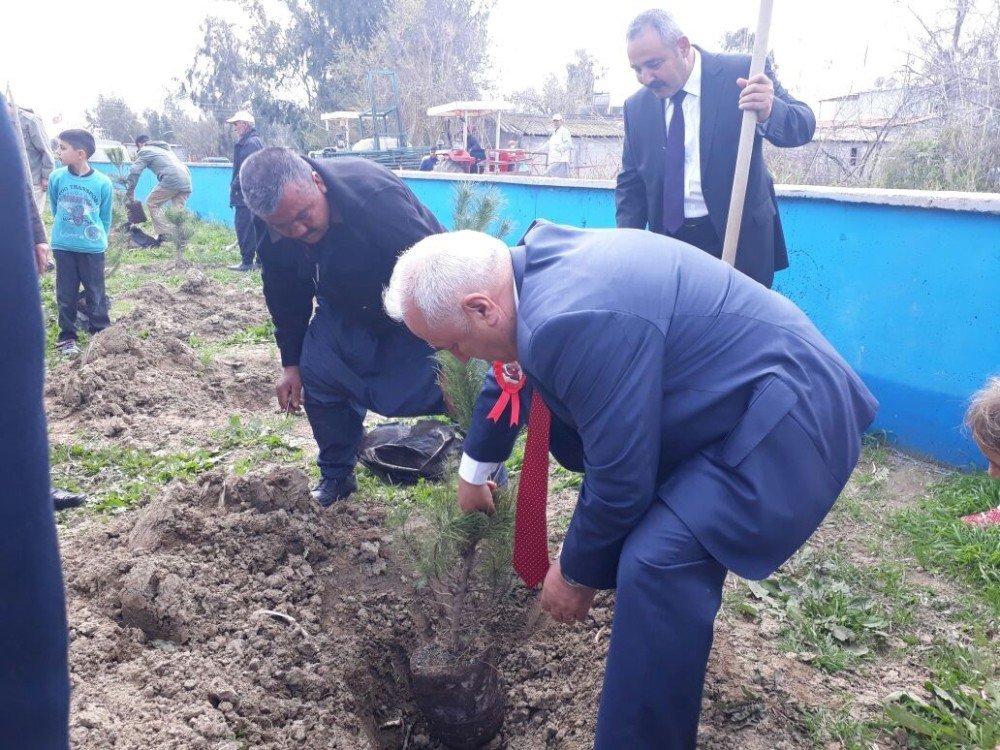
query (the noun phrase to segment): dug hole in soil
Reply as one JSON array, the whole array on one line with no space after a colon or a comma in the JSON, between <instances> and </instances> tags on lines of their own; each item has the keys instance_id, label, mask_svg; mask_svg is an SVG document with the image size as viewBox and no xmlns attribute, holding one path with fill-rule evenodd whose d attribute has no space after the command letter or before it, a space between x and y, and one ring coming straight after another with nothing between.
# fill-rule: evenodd
<instances>
[{"instance_id":1,"label":"dug hole in soil","mask_svg":"<svg viewBox=\"0 0 1000 750\"><path fill-rule=\"evenodd\" d=\"M406 750L441 747L412 698L409 656L422 641L432 610L396 548L383 509L358 496L324 511L309 498L307 477L301 469L275 466L242 478L215 469L195 482L172 484L145 506L114 517L75 515L59 527L68 603L72 689L71 736L75 750L328 750ZM152 284L128 295L136 308L94 339L86 356L53 369L47 390L52 433L160 449L220 428L232 412L268 417L274 412L272 384L280 368L272 347L247 347L204 365L188 344L191 334L213 342L267 319L259 293L231 291L193 271L179 291ZM588 621L568 628L542 619L525 629L524 614L533 610L533 595L518 586L489 623L506 708L500 733L487 747L497 750L591 749L611 622L613 595L600 593ZM913 682L906 674L857 690L848 677L828 678L784 655L760 625L721 615L709 670L699 746L713 750L797 750L811 743L796 727L795 706L832 706L849 691L874 712L881 691ZM554 496L549 518L566 518L576 497L572 490ZM550 536L554 552L562 533Z\"/></svg>"}]
</instances>

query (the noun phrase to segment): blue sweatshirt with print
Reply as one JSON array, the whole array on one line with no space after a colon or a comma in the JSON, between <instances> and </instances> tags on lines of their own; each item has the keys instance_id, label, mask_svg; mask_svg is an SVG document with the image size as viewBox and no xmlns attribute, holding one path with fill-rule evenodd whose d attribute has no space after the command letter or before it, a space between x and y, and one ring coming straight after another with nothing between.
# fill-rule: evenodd
<instances>
[{"instance_id":1,"label":"blue sweatshirt with print","mask_svg":"<svg viewBox=\"0 0 1000 750\"><path fill-rule=\"evenodd\" d=\"M48 193L54 217L51 238L52 249L90 253L104 252L108 246L108 235L112 221L113 187L108 177L92 168L84 175L77 175L64 167L51 173Z\"/></svg>"}]
</instances>

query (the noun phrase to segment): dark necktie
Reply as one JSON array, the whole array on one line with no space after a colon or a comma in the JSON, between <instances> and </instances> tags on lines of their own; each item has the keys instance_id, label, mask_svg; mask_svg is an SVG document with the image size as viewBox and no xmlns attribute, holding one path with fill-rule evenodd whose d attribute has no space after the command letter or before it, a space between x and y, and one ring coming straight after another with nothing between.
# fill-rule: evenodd
<instances>
[{"instance_id":1,"label":"dark necktie","mask_svg":"<svg viewBox=\"0 0 1000 750\"><path fill-rule=\"evenodd\" d=\"M528 431L517 495L515 524L513 568L531 589L544 579L549 567L546 516L546 506L549 458L550 412L536 389L532 394Z\"/></svg>"},{"instance_id":2,"label":"dark necktie","mask_svg":"<svg viewBox=\"0 0 1000 750\"><path fill-rule=\"evenodd\" d=\"M686 92L683 89L670 98L673 110L666 138L663 191L663 230L669 234L673 234L684 224L684 197L685 125L682 104Z\"/></svg>"}]
</instances>

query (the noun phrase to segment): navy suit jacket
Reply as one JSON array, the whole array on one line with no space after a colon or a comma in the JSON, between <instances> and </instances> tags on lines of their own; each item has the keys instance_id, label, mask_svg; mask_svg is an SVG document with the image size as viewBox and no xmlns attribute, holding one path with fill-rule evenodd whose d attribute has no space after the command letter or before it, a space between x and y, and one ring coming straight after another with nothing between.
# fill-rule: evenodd
<instances>
[{"instance_id":1,"label":"navy suit jacket","mask_svg":"<svg viewBox=\"0 0 1000 750\"><path fill-rule=\"evenodd\" d=\"M795 147L810 142L815 129L815 117L807 105L793 98L779 83L769 65L764 70L774 85L774 98L771 115L765 124L758 127L754 141L737 256L737 269L769 287L775 271L788 267L786 247L771 178L762 155L762 138L779 147ZM702 190L712 223L720 239L724 238L736 161L742 114L738 107L739 89L735 80L748 75L750 58L744 55L719 55L705 52L699 49L702 59L702 88L699 137ZM616 197L616 222L618 227L645 229L662 233L662 204L666 139L664 102L646 87L629 97L624 106L625 135L621 171L617 178Z\"/></svg>"},{"instance_id":2,"label":"navy suit jacket","mask_svg":"<svg viewBox=\"0 0 1000 750\"><path fill-rule=\"evenodd\" d=\"M579 436L585 478L561 554L562 569L571 579L595 588L613 588L621 546L653 502L667 502L715 559L745 578L765 578L792 554L818 526L847 481L859 455L862 434L873 418L878 404L854 372L794 304L697 249L673 239L635 230L582 230L538 222L512 252L518 295L518 347L521 366L560 424ZM496 458L477 448L483 420L477 419L465 449L476 458Z\"/></svg>"},{"instance_id":3,"label":"navy suit jacket","mask_svg":"<svg viewBox=\"0 0 1000 750\"><path fill-rule=\"evenodd\" d=\"M9 119L7 102L0 96L0 211L0 316L9 322L0 329L3 365L0 369L0 390L5 396L0 414L4 447L0 454L0 598L5 611L0 619L0 748L30 748L34 750L66 750L68 743L69 681L67 661L67 631L64 599L48 473L48 450L43 399L44 373L44 337L39 290L21 154Z\"/></svg>"}]
</instances>

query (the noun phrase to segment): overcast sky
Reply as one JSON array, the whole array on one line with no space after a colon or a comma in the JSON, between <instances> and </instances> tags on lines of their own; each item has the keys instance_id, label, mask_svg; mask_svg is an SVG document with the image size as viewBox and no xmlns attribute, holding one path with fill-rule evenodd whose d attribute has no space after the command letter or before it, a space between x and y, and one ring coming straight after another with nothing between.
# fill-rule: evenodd
<instances>
[{"instance_id":1,"label":"overcast sky","mask_svg":"<svg viewBox=\"0 0 1000 750\"><path fill-rule=\"evenodd\" d=\"M38 111L49 125L61 113L63 127L83 124L83 111L93 105L99 94L123 96L138 112L147 107L159 107L173 80L183 75L198 45L200 24L208 13L238 19L238 7L228 0L200 0L163 4L139 3L134 0L107 0L81 5L79 0L7 1L2 11L4 38L0 46L0 84L10 84L17 101ZM868 88L877 77L891 75L905 60L914 32L911 8L928 18L949 5L949 0L845 0L821 5L810 0L775 0L770 43L779 64L781 81L793 94L813 104L821 98ZM601 88L610 91L617 104L637 87L625 59L624 31L632 17L652 6L649 0L619 0L587 3L577 0L498 0L492 19L490 43L497 94L541 84L548 72L562 74L578 47L590 51L609 71ZM756 26L758 3L751 0L690 0L662 5L673 11L691 40L708 49L717 49L724 31Z\"/></svg>"}]
</instances>

